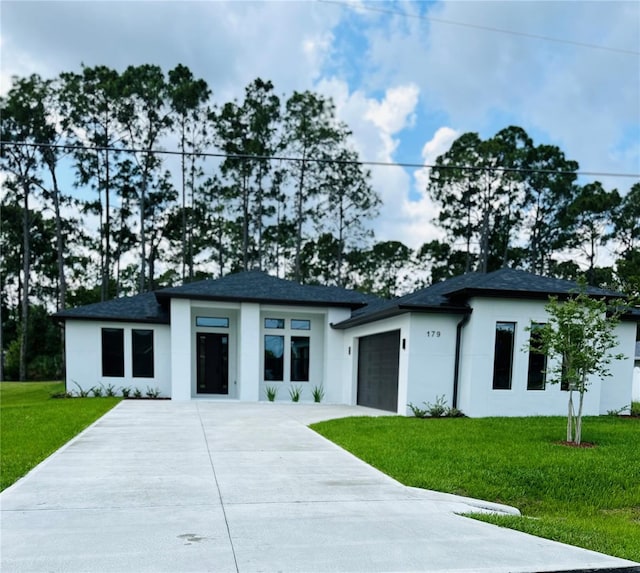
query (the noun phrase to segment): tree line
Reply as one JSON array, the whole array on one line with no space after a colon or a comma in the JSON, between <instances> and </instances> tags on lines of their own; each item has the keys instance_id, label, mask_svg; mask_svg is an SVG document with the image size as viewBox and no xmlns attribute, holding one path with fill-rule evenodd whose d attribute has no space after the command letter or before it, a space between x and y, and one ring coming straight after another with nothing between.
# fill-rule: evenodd
<instances>
[{"instance_id":1,"label":"tree line","mask_svg":"<svg viewBox=\"0 0 640 573\"><path fill-rule=\"evenodd\" d=\"M46 80L37 75L14 79L8 94L0 99L2 149L1 246L0 341L7 376L16 379L58 376L61 366L59 330L46 318L49 311L256 268L305 283L336 284L389 297L470 270L488 271L507 265L574 279L582 272L574 262L560 262L559 255L572 247L584 250L590 283L625 287L637 280L640 257L638 249L640 184L624 196L597 183L577 185L578 165L553 146L535 145L522 129L510 126L485 142L472 133L462 135L431 169L428 192L440 209L437 224L447 236L445 241L430 241L415 251L397 241L375 241L370 227L380 208L380 198L371 186L371 176L352 145L350 127L338 120L332 100L310 90L280 96L271 82L258 78L246 86L242 99L219 103L207 83L181 64L165 73L159 66L141 65L120 72L104 66L87 67ZM617 264L604 269L597 266L597 249L615 238Z\"/></svg>"}]
</instances>

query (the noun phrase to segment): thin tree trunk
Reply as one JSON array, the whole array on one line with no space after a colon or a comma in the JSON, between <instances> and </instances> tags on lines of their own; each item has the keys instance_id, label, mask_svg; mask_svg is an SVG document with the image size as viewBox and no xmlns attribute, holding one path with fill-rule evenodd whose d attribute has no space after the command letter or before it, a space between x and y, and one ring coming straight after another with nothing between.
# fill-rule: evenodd
<instances>
[{"instance_id":1,"label":"thin tree trunk","mask_svg":"<svg viewBox=\"0 0 640 573\"><path fill-rule=\"evenodd\" d=\"M140 207L140 233L141 265L141 269L139 285L139 289L140 293L145 292L146 284L146 243L144 219L145 212L146 196L147 180L148 174L146 166L145 166L141 188Z\"/></svg>"},{"instance_id":2,"label":"thin tree trunk","mask_svg":"<svg viewBox=\"0 0 640 573\"><path fill-rule=\"evenodd\" d=\"M568 443L573 441L573 431L572 427L573 417L573 391L570 385L569 392L568 408L567 423L567 435L566 439Z\"/></svg>"},{"instance_id":3,"label":"thin tree trunk","mask_svg":"<svg viewBox=\"0 0 640 573\"><path fill-rule=\"evenodd\" d=\"M182 281L185 282L187 263L187 248L186 241L187 229L186 206L186 174L185 151L185 123L184 118L181 124L181 163L182 185L182 226L181 243L182 265Z\"/></svg>"},{"instance_id":4,"label":"thin tree trunk","mask_svg":"<svg viewBox=\"0 0 640 573\"><path fill-rule=\"evenodd\" d=\"M585 392L584 390L585 386L585 381L583 376L579 398L579 407L576 421L575 438L575 443L579 446L581 443L582 417L584 396Z\"/></svg>"},{"instance_id":5,"label":"thin tree trunk","mask_svg":"<svg viewBox=\"0 0 640 573\"><path fill-rule=\"evenodd\" d=\"M50 157L47 162L53 182L53 197L55 221L58 276L59 295L57 303L57 310L66 309L66 281L64 263L64 237L62 231L62 225L60 211L60 197L55 168ZM62 380L65 381L66 377L65 335L65 328L63 325L60 330L61 352L61 372Z\"/></svg>"},{"instance_id":6,"label":"thin tree trunk","mask_svg":"<svg viewBox=\"0 0 640 573\"><path fill-rule=\"evenodd\" d=\"M296 240L295 263L294 277L296 282L300 282L301 272L301 254L302 232L302 221L304 182L306 167L306 148L303 154L300 178L296 199Z\"/></svg>"},{"instance_id":7,"label":"thin tree trunk","mask_svg":"<svg viewBox=\"0 0 640 573\"><path fill-rule=\"evenodd\" d=\"M19 377L21 381L25 381L27 377L27 364L28 334L29 302L30 247L30 231L29 208L29 185L23 180L23 281L21 319L22 324L20 342L20 350Z\"/></svg>"},{"instance_id":8,"label":"thin tree trunk","mask_svg":"<svg viewBox=\"0 0 640 573\"><path fill-rule=\"evenodd\" d=\"M108 150L105 150L105 226L104 230L105 240L104 269L104 280L103 284L104 292L104 300L110 300L110 267L111 263L110 240L110 185L109 162L109 154Z\"/></svg>"}]
</instances>

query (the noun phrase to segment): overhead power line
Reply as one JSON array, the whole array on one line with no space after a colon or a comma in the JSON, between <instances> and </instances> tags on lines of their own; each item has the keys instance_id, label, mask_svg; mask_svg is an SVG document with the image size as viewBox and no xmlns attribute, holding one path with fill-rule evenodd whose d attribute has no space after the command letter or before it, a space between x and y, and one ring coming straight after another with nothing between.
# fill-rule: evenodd
<instances>
[{"instance_id":1,"label":"overhead power line","mask_svg":"<svg viewBox=\"0 0 640 573\"><path fill-rule=\"evenodd\" d=\"M104 151L126 153L160 154L177 156L184 155L189 156L261 161L281 161L319 163L328 163L342 165L358 165L380 167L398 167L414 169L454 169L472 171L483 171L490 170L500 172L542 173L576 175L599 177L640 178L640 173L622 173L598 171L576 171L529 168L516 168L496 166L486 167L454 164L444 165L404 162L389 162L358 160L343 160L328 158L305 158L275 155L268 155L230 154L218 152L185 152L168 150L102 146L89 146L69 144L60 144L6 141L2 140L0 145L23 147L40 147L78 151Z\"/></svg>"},{"instance_id":2,"label":"overhead power line","mask_svg":"<svg viewBox=\"0 0 640 573\"><path fill-rule=\"evenodd\" d=\"M613 47L570 40L542 35L505 29L478 24L467 23L439 18L421 14L414 14L365 4L339 0L316 0L321 3L340 5L367 11L388 14L429 21L439 23L499 33L539 40L565 44L592 49L602 50L630 55L640 56L640 51Z\"/></svg>"}]
</instances>

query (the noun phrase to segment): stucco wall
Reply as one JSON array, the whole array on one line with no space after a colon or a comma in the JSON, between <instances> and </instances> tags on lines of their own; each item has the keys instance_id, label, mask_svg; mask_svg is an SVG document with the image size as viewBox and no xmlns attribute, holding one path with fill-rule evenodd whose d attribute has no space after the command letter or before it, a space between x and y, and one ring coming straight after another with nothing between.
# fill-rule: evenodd
<instances>
[{"instance_id":1,"label":"stucco wall","mask_svg":"<svg viewBox=\"0 0 640 573\"><path fill-rule=\"evenodd\" d=\"M614 360L610 365L611 376L606 378L602 381L600 395L600 415L612 410L618 410L625 406L630 406L633 396L633 376L636 330L636 322L621 322L616 330L620 348L616 351L624 355L623 360Z\"/></svg>"},{"instance_id":2,"label":"stucco wall","mask_svg":"<svg viewBox=\"0 0 640 573\"><path fill-rule=\"evenodd\" d=\"M328 357L325 351L325 346L328 342L325 335L327 329L328 309L324 308L283 306L277 305L262 305L260 311L260 319L258 327L260 350L258 354L259 364L258 378L259 382L259 400L266 400L266 386L278 388L277 401L291 401L290 390L293 386L301 389L300 401L312 401L312 391L314 387L323 387L325 391L325 402L335 401L336 387L332 380L327 380L325 374ZM264 380L264 335L284 336L284 380L280 381ZM290 342L292 336L309 337L309 381L290 381ZM285 329L266 329L263 322L267 318L280 318L285 320ZM299 330L291 329L291 319L310 320L310 330Z\"/></svg>"},{"instance_id":3,"label":"stucco wall","mask_svg":"<svg viewBox=\"0 0 640 573\"><path fill-rule=\"evenodd\" d=\"M568 394L560 389L560 385L547 383L544 390L527 390L529 332L524 330L533 322L546 322L545 301L504 300L475 298L470 303L474 310L463 332L459 407L468 415L476 417L493 416L565 415L567 407ZM605 381L607 388L603 387L601 380L592 377L590 389L585 396L584 411L585 415L597 415L606 412L609 403L617 407L623 406L618 401L624 394L631 395L631 363L625 362L611 365L614 377ZM512 385L510 390L496 390L492 389L495 340L495 329L497 321L516 322L512 372ZM627 344L631 331L625 327L618 327L623 346Z\"/></svg>"},{"instance_id":4,"label":"stucco wall","mask_svg":"<svg viewBox=\"0 0 640 573\"><path fill-rule=\"evenodd\" d=\"M163 397L171 397L171 333L168 325L152 325L140 323L119 323L92 321L66 320L65 328L66 368L67 378L66 385L68 391L78 391L77 382L85 391L92 387L113 385L120 394L121 387L138 388L144 395L148 388L158 389ZM124 377L102 377L102 353L101 330L103 328L122 328L124 332ZM133 378L132 371L131 329L154 330L154 378Z\"/></svg>"},{"instance_id":5,"label":"stucco wall","mask_svg":"<svg viewBox=\"0 0 640 573\"><path fill-rule=\"evenodd\" d=\"M462 315L426 314L413 313L411 317L409 334L407 338L408 368L408 386L406 405L410 402L417 406L424 407L423 402L435 403L438 397L443 395L448 405L452 406L455 356L455 348L457 324L462 319ZM399 412L404 413L410 413L410 409L402 410L402 404L399 404Z\"/></svg>"}]
</instances>

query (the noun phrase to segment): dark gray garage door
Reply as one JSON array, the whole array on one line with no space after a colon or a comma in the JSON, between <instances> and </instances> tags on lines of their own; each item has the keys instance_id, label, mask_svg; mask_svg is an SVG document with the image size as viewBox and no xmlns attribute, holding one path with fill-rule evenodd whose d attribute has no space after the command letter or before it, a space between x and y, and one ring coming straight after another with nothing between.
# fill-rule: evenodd
<instances>
[{"instance_id":1,"label":"dark gray garage door","mask_svg":"<svg viewBox=\"0 0 640 573\"><path fill-rule=\"evenodd\" d=\"M358 381L357 404L382 410L397 411L398 391L398 378L400 331L397 330L360 338L358 354Z\"/></svg>"}]
</instances>

